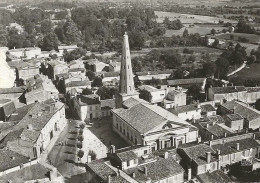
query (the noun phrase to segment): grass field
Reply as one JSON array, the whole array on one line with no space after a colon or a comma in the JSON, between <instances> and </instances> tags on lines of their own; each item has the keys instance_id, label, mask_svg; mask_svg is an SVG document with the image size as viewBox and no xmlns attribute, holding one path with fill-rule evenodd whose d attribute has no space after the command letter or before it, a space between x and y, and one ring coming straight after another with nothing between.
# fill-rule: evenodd
<instances>
[{"instance_id":1,"label":"grass field","mask_svg":"<svg viewBox=\"0 0 260 183\"><path fill-rule=\"evenodd\" d=\"M200 33L198 34L203 35L210 34L212 29L214 28L218 33L218 31L221 32L224 28L225 30L225 27L217 26L196 26L198 25L191 27L183 27L182 29L178 30L166 30L166 32L164 36L167 37L172 37L172 35L177 35L175 36L181 35L179 36L183 35L184 30L187 29L190 34Z\"/></svg>"},{"instance_id":2,"label":"grass field","mask_svg":"<svg viewBox=\"0 0 260 183\"><path fill-rule=\"evenodd\" d=\"M245 38L249 40L249 43L253 43L260 42L260 36L258 35L253 34L239 33L228 33L224 34L218 35L216 37L220 39L231 40L232 36L233 38L233 40L238 41L240 37L241 38Z\"/></svg>"},{"instance_id":3,"label":"grass field","mask_svg":"<svg viewBox=\"0 0 260 183\"><path fill-rule=\"evenodd\" d=\"M190 24L199 23L203 24L208 23L216 24L220 22L218 21L221 20L225 22L236 23L238 22L236 21L235 21L227 19L215 17L207 16L196 15L190 14L183 14L171 12L155 11L155 14L158 16L157 21L158 23L162 23L165 17L168 17L170 21L171 20L175 20L178 19L184 24Z\"/></svg>"},{"instance_id":4,"label":"grass field","mask_svg":"<svg viewBox=\"0 0 260 183\"><path fill-rule=\"evenodd\" d=\"M252 64L248 66L245 67L245 68L238 72L234 75L231 77L237 77L245 79L260 79L260 63L256 63Z\"/></svg>"}]
</instances>

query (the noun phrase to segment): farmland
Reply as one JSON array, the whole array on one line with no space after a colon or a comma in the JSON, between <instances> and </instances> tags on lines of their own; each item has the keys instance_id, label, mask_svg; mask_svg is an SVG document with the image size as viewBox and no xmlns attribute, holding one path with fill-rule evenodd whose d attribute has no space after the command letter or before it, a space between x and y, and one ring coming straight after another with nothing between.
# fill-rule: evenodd
<instances>
[{"instance_id":1,"label":"farmland","mask_svg":"<svg viewBox=\"0 0 260 183\"><path fill-rule=\"evenodd\" d=\"M214 24L218 24L220 20L226 22L234 23L234 24L238 22L236 21L235 21L227 19L217 17L205 16L197 15L187 14L183 14L171 12L155 11L155 14L158 16L157 21L158 23L162 23L166 16L167 17L168 17L170 21L178 19L184 24L196 24L194 23L207 24L209 23Z\"/></svg>"},{"instance_id":2,"label":"farmland","mask_svg":"<svg viewBox=\"0 0 260 183\"><path fill-rule=\"evenodd\" d=\"M243 38L245 39L250 43L255 43L260 42L260 36L258 35L253 34L237 33L228 33L224 34L221 34L216 36L216 38L221 39L229 40L240 41L238 40Z\"/></svg>"}]
</instances>

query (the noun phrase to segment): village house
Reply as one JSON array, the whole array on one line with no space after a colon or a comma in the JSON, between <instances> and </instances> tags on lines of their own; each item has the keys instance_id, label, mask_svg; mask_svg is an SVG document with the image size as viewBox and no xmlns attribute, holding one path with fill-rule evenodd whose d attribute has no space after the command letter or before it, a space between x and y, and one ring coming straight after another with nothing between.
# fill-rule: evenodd
<instances>
[{"instance_id":1,"label":"village house","mask_svg":"<svg viewBox=\"0 0 260 183\"><path fill-rule=\"evenodd\" d=\"M246 87L247 94L246 101L246 102L250 104L255 103L257 99L260 99L260 87Z\"/></svg>"},{"instance_id":2,"label":"village house","mask_svg":"<svg viewBox=\"0 0 260 183\"><path fill-rule=\"evenodd\" d=\"M26 104L30 104L35 102L37 101L39 102L44 101L48 99L58 99L59 97L59 93L58 91L52 82L47 76L41 75L37 75L33 77L26 80L27 92L28 93L25 93Z\"/></svg>"},{"instance_id":3,"label":"village house","mask_svg":"<svg viewBox=\"0 0 260 183\"><path fill-rule=\"evenodd\" d=\"M30 59L39 57L41 54L41 49L37 47L30 47L26 48L12 49L8 50L8 54L9 54L17 58L25 58Z\"/></svg>"},{"instance_id":4,"label":"village house","mask_svg":"<svg viewBox=\"0 0 260 183\"><path fill-rule=\"evenodd\" d=\"M188 88L190 86L195 85L193 84L200 85L201 87L201 91L205 91L204 90L206 83L206 78L192 78L190 79L183 79L167 80L167 82L168 86L175 87L180 86L178 87Z\"/></svg>"},{"instance_id":5,"label":"village house","mask_svg":"<svg viewBox=\"0 0 260 183\"><path fill-rule=\"evenodd\" d=\"M24 95L25 93L25 89L21 87L15 87L11 88L0 88L0 100L5 99L11 99L14 103L16 107L20 106L22 104L20 103L25 103L25 99Z\"/></svg>"},{"instance_id":6,"label":"village house","mask_svg":"<svg viewBox=\"0 0 260 183\"><path fill-rule=\"evenodd\" d=\"M7 121L14 112L15 112L16 108L14 102L10 99L1 99L0 102L0 121Z\"/></svg>"},{"instance_id":7,"label":"village house","mask_svg":"<svg viewBox=\"0 0 260 183\"><path fill-rule=\"evenodd\" d=\"M74 81L81 81L88 80L87 76L86 75L86 69L84 68L69 68L68 73L69 73L69 77L72 78L69 80Z\"/></svg>"},{"instance_id":8,"label":"village house","mask_svg":"<svg viewBox=\"0 0 260 183\"><path fill-rule=\"evenodd\" d=\"M166 97L163 101L163 105L165 109L175 108L181 106L185 106L186 104L186 100L187 96L186 92L187 90L180 87L174 88L176 87L167 87L166 89L167 93L168 93ZM170 90L167 89L169 88Z\"/></svg>"},{"instance_id":9,"label":"village house","mask_svg":"<svg viewBox=\"0 0 260 183\"><path fill-rule=\"evenodd\" d=\"M111 116L110 110L114 108L115 108L115 99L100 100L100 97L97 95L91 94L93 95L78 95L72 99L72 104L71 104L73 109L81 120L83 121L91 119L102 118L102 117Z\"/></svg>"},{"instance_id":10,"label":"village house","mask_svg":"<svg viewBox=\"0 0 260 183\"><path fill-rule=\"evenodd\" d=\"M118 72L105 72L101 74L102 81L103 85L108 86L114 86L118 85L120 78L120 73Z\"/></svg>"},{"instance_id":11,"label":"village house","mask_svg":"<svg viewBox=\"0 0 260 183\"><path fill-rule=\"evenodd\" d=\"M259 145L254 138L254 134L244 134L210 141L207 143L203 143L192 145L185 147L180 147L178 150L179 155L181 156L183 160L185 165L185 169L189 171L187 172L194 175L199 175L204 174L208 172L212 172L226 168L231 165L235 163L240 163L243 161L251 162L250 163L252 167L254 157L259 157Z\"/></svg>"},{"instance_id":12,"label":"village house","mask_svg":"<svg viewBox=\"0 0 260 183\"><path fill-rule=\"evenodd\" d=\"M152 86L148 85L141 85L139 88L139 90L144 90L148 91L151 95L152 96L151 101L148 101L153 104L158 104L160 105L162 103L166 96L167 92L165 89L158 89Z\"/></svg>"},{"instance_id":13,"label":"village house","mask_svg":"<svg viewBox=\"0 0 260 183\"><path fill-rule=\"evenodd\" d=\"M145 81L155 79L165 80L169 78L169 77L173 72L173 70L168 70L164 71L152 71L140 72L136 72L136 76L141 83L143 83Z\"/></svg>"},{"instance_id":14,"label":"village house","mask_svg":"<svg viewBox=\"0 0 260 183\"><path fill-rule=\"evenodd\" d=\"M67 52L70 52L78 48L78 46L76 45L60 45L59 47L58 45L59 54L63 55L65 49Z\"/></svg>"},{"instance_id":15,"label":"village house","mask_svg":"<svg viewBox=\"0 0 260 183\"><path fill-rule=\"evenodd\" d=\"M230 128L235 131L240 132L243 130L244 124L244 118L239 114L236 113L232 114L227 114L222 117L225 119L225 125L229 127Z\"/></svg>"},{"instance_id":16,"label":"village house","mask_svg":"<svg viewBox=\"0 0 260 183\"><path fill-rule=\"evenodd\" d=\"M243 129L252 129L254 130L260 128L260 113L258 110L254 109L247 104L237 101L233 101L227 102L220 105L217 110L217 113L221 115L232 114L238 114L243 117L244 121ZM236 126L239 127L241 127L241 125Z\"/></svg>"},{"instance_id":17,"label":"village house","mask_svg":"<svg viewBox=\"0 0 260 183\"><path fill-rule=\"evenodd\" d=\"M194 104L182 106L178 106L175 108L168 109L169 111L177 116L183 120L185 120L200 119L201 117L202 110L201 108L201 104L199 103L195 104Z\"/></svg>"},{"instance_id":18,"label":"village house","mask_svg":"<svg viewBox=\"0 0 260 183\"><path fill-rule=\"evenodd\" d=\"M18 62L16 66L15 64L16 70L16 78L17 80L22 79L24 81L28 80L27 79L32 77L38 74L40 74L40 70L38 65L26 62Z\"/></svg>"},{"instance_id":19,"label":"village house","mask_svg":"<svg viewBox=\"0 0 260 183\"><path fill-rule=\"evenodd\" d=\"M121 62L113 61L110 60L109 65L108 63L109 68L109 72L120 72L121 64Z\"/></svg>"},{"instance_id":20,"label":"village house","mask_svg":"<svg viewBox=\"0 0 260 183\"><path fill-rule=\"evenodd\" d=\"M59 135L65 126L67 122L65 115L65 108L64 104L58 101L52 100L54 99L50 99L43 102L39 102L31 104L28 110L28 106L24 106L25 110L17 109L17 114L16 112L9 118L8 122L16 121L13 126L3 130L1 133L1 141L0 145L1 149L7 147L8 149L27 157L31 159L38 159L42 154L49 144L53 139L53 137Z\"/></svg>"},{"instance_id":21,"label":"village house","mask_svg":"<svg viewBox=\"0 0 260 183\"><path fill-rule=\"evenodd\" d=\"M87 80L83 81L71 81L66 84L65 85L66 89L66 93L70 90L75 89L78 91L76 92L82 93L83 89L87 88L91 89L91 82Z\"/></svg>"},{"instance_id":22,"label":"village house","mask_svg":"<svg viewBox=\"0 0 260 183\"><path fill-rule=\"evenodd\" d=\"M215 103L222 103L224 99L226 101L238 100L244 102L248 101L247 100L247 91L245 87L243 86L230 86L226 87L212 87L208 89L208 100L213 101L215 101Z\"/></svg>"},{"instance_id":23,"label":"village house","mask_svg":"<svg viewBox=\"0 0 260 183\"><path fill-rule=\"evenodd\" d=\"M88 69L94 72L98 72L107 71L108 69L108 64L107 64L96 59L91 59L93 60L87 60L85 61L86 67L86 69Z\"/></svg>"},{"instance_id":24,"label":"village house","mask_svg":"<svg viewBox=\"0 0 260 183\"><path fill-rule=\"evenodd\" d=\"M53 80L55 79L55 75L64 73L68 73L68 66L65 62L61 62L56 60L52 60L54 61L47 62L46 74L49 78Z\"/></svg>"}]
</instances>

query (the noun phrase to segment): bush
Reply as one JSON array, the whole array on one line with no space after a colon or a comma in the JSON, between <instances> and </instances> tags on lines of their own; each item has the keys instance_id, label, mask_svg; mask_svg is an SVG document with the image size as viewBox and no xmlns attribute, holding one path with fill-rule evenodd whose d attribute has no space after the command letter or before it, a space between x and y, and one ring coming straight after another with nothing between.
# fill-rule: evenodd
<instances>
[{"instance_id":1,"label":"bush","mask_svg":"<svg viewBox=\"0 0 260 183\"><path fill-rule=\"evenodd\" d=\"M85 138L81 135L79 135L78 138L78 140L82 142L84 139Z\"/></svg>"},{"instance_id":2,"label":"bush","mask_svg":"<svg viewBox=\"0 0 260 183\"><path fill-rule=\"evenodd\" d=\"M80 129L79 132L80 135L84 134L83 133L83 129Z\"/></svg>"},{"instance_id":3,"label":"bush","mask_svg":"<svg viewBox=\"0 0 260 183\"><path fill-rule=\"evenodd\" d=\"M183 53L188 54L193 54L194 52L195 51L187 48L184 48Z\"/></svg>"},{"instance_id":4,"label":"bush","mask_svg":"<svg viewBox=\"0 0 260 183\"><path fill-rule=\"evenodd\" d=\"M95 160L96 158L96 154L93 150L89 150L88 155L91 156L91 160Z\"/></svg>"},{"instance_id":5,"label":"bush","mask_svg":"<svg viewBox=\"0 0 260 183\"><path fill-rule=\"evenodd\" d=\"M84 129L86 125L85 123L81 123L80 126L81 129Z\"/></svg>"},{"instance_id":6,"label":"bush","mask_svg":"<svg viewBox=\"0 0 260 183\"><path fill-rule=\"evenodd\" d=\"M83 145L82 142L77 142L77 147L81 149Z\"/></svg>"},{"instance_id":7,"label":"bush","mask_svg":"<svg viewBox=\"0 0 260 183\"><path fill-rule=\"evenodd\" d=\"M79 158L82 158L84 155L84 151L83 150L79 150L77 155L78 155Z\"/></svg>"}]
</instances>

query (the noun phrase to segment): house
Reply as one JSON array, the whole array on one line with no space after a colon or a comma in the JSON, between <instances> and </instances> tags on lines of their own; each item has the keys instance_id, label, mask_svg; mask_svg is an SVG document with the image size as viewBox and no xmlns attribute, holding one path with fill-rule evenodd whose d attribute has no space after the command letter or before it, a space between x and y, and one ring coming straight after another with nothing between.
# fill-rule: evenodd
<instances>
[{"instance_id":1,"label":"house","mask_svg":"<svg viewBox=\"0 0 260 183\"><path fill-rule=\"evenodd\" d=\"M68 73L68 66L65 62L61 62L56 60L52 60L54 61L47 62L47 67L46 72L47 72L46 74L49 78L53 80L55 79L55 75L64 73Z\"/></svg>"},{"instance_id":2,"label":"house","mask_svg":"<svg viewBox=\"0 0 260 183\"><path fill-rule=\"evenodd\" d=\"M25 94L26 104L30 104L35 102L37 101L39 102L44 101L48 99L58 99L59 97L59 93L58 91L52 82L47 76L41 75L37 75L33 77L26 80L26 84L28 92L26 93Z\"/></svg>"},{"instance_id":3,"label":"house","mask_svg":"<svg viewBox=\"0 0 260 183\"><path fill-rule=\"evenodd\" d=\"M222 117L225 119L225 125L232 129L233 130L238 132L242 132L240 131L243 130L244 126L244 118L239 114L236 113L232 114L227 114Z\"/></svg>"},{"instance_id":4,"label":"house","mask_svg":"<svg viewBox=\"0 0 260 183\"><path fill-rule=\"evenodd\" d=\"M260 87L246 87L247 95L246 99L247 98L246 102L250 104L255 103L257 99L260 99Z\"/></svg>"},{"instance_id":5,"label":"house","mask_svg":"<svg viewBox=\"0 0 260 183\"><path fill-rule=\"evenodd\" d=\"M82 121L109 116L111 116L110 110L114 108L115 106L115 99L100 100L100 97L97 95L91 94L93 95L77 95L76 97L72 98L72 107L73 109Z\"/></svg>"},{"instance_id":6,"label":"house","mask_svg":"<svg viewBox=\"0 0 260 183\"><path fill-rule=\"evenodd\" d=\"M200 119L201 117L201 111L202 113L201 104L199 103L195 104L194 104L182 106L178 107L180 106L178 106L175 108L168 109L169 111L177 116L183 120L185 120Z\"/></svg>"},{"instance_id":7,"label":"house","mask_svg":"<svg viewBox=\"0 0 260 183\"><path fill-rule=\"evenodd\" d=\"M70 52L78 48L78 46L76 45L60 45L59 47L58 45L59 54L61 54L61 56L64 52L64 50L67 50L65 51Z\"/></svg>"},{"instance_id":8,"label":"house","mask_svg":"<svg viewBox=\"0 0 260 183\"><path fill-rule=\"evenodd\" d=\"M145 90L150 93L152 97L151 100L152 101L148 101L153 104L158 103L162 103L166 96L166 90L162 89L158 89L152 86L148 85L141 85L139 88L139 90Z\"/></svg>"},{"instance_id":9,"label":"house","mask_svg":"<svg viewBox=\"0 0 260 183\"><path fill-rule=\"evenodd\" d=\"M30 47L26 48L12 49L8 50L8 52L9 54L17 58L25 58L30 59L39 57L41 54L41 49L37 47Z\"/></svg>"},{"instance_id":10,"label":"house","mask_svg":"<svg viewBox=\"0 0 260 183\"><path fill-rule=\"evenodd\" d=\"M47 147L54 139L53 137L58 135L61 133L67 122L65 115L65 107L63 103L50 99L43 102L38 102L30 105L29 110L27 106L21 107L26 109L17 109L17 113L21 113L21 115L14 114L14 119L12 115L8 122L12 122L12 120L18 121L12 126L3 130L1 133L1 141L0 145L1 149L6 148L27 157L31 159L31 160L40 158L43 152Z\"/></svg>"},{"instance_id":11,"label":"house","mask_svg":"<svg viewBox=\"0 0 260 183\"><path fill-rule=\"evenodd\" d=\"M0 102L0 121L7 121L8 117L9 119L12 113L13 114L15 112L16 108L14 102L10 99L1 99Z\"/></svg>"},{"instance_id":12,"label":"house","mask_svg":"<svg viewBox=\"0 0 260 183\"><path fill-rule=\"evenodd\" d=\"M254 130L260 128L260 113L258 110L254 109L247 104L237 101L231 101L229 102L223 103L223 104L219 106L217 110L218 114L222 115L229 114L238 114L244 118L244 123L243 128L246 129L252 129Z\"/></svg>"},{"instance_id":13,"label":"house","mask_svg":"<svg viewBox=\"0 0 260 183\"><path fill-rule=\"evenodd\" d=\"M17 80L20 79L24 80L25 81L29 78L33 77L38 74L40 74L40 67L35 64L30 63L26 62L17 62L19 63L15 66L16 68L16 74Z\"/></svg>"},{"instance_id":14,"label":"house","mask_svg":"<svg viewBox=\"0 0 260 183\"><path fill-rule=\"evenodd\" d=\"M179 106L185 106L186 104L186 98L187 96L186 91L188 91L180 87L177 87L177 88L169 92L168 93L166 97L163 102L164 108L166 109L175 108ZM173 87L168 87L171 88Z\"/></svg>"},{"instance_id":15,"label":"house","mask_svg":"<svg viewBox=\"0 0 260 183\"><path fill-rule=\"evenodd\" d=\"M180 144L196 141L198 134L197 129L185 121L181 119L175 115L164 109L158 106L142 103L137 103L136 105L132 105L131 107L126 109L122 108L114 109L112 110L113 116L113 130L121 137L127 142L132 145L135 144L141 144L150 145L153 150L162 149L168 147L176 147ZM128 99L124 102L126 102L132 99Z\"/></svg>"},{"instance_id":16,"label":"house","mask_svg":"<svg viewBox=\"0 0 260 183\"><path fill-rule=\"evenodd\" d=\"M89 60L85 61L86 67L86 69L88 69L94 72L98 72L107 71L108 64L106 64L103 62L101 62L96 59L91 59L93 60Z\"/></svg>"},{"instance_id":17,"label":"house","mask_svg":"<svg viewBox=\"0 0 260 183\"><path fill-rule=\"evenodd\" d=\"M244 102L248 101L247 100L247 91L245 87L243 86L230 86L226 87L212 87L208 89L208 100L213 101L214 101L217 103L222 103L224 99L226 101L238 100Z\"/></svg>"},{"instance_id":18,"label":"house","mask_svg":"<svg viewBox=\"0 0 260 183\"><path fill-rule=\"evenodd\" d=\"M118 85L120 78L120 73L118 72L105 72L101 74L102 82L105 86L114 86Z\"/></svg>"},{"instance_id":19,"label":"house","mask_svg":"<svg viewBox=\"0 0 260 183\"><path fill-rule=\"evenodd\" d=\"M173 70L167 70L165 71L152 71L140 72L136 72L136 77L137 77L139 81L143 82L149 80L156 79L165 80L169 78L169 77L173 72Z\"/></svg>"},{"instance_id":20,"label":"house","mask_svg":"<svg viewBox=\"0 0 260 183\"><path fill-rule=\"evenodd\" d=\"M153 154L149 146L142 146L128 147L116 150L114 146L112 145L108 154L108 158L100 160L93 161L86 164L87 176L87 180L90 182L109 182L107 183L122 182L134 183L141 182L174 182L178 183L180 182L184 182L184 171L182 167L178 164L176 156L177 153L170 152L166 152L161 155L159 153Z\"/></svg>"},{"instance_id":21,"label":"house","mask_svg":"<svg viewBox=\"0 0 260 183\"><path fill-rule=\"evenodd\" d=\"M14 102L16 107L20 105L20 102L25 103L24 92L25 94L25 89L21 87L14 87L10 88L0 88L0 100L5 99L10 99Z\"/></svg>"},{"instance_id":22,"label":"house","mask_svg":"<svg viewBox=\"0 0 260 183\"><path fill-rule=\"evenodd\" d=\"M178 87L188 88L190 86L195 85L193 84L199 85L201 86L201 90L204 91L205 86L206 82L206 78L193 78L189 79L183 79L167 80L167 82L168 86L172 86L175 87L180 86Z\"/></svg>"},{"instance_id":23,"label":"house","mask_svg":"<svg viewBox=\"0 0 260 183\"><path fill-rule=\"evenodd\" d=\"M87 80L83 81L71 81L66 84L65 85L66 89L66 93L70 90L75 89L78 91L76 92L82 93L82 90L86 88L89 88L90 90L91 86L91 82Z\"/></svg>"},{"instance_id":24,"label":"house","mask_svg":"<svg viewBox=\"0 0 260 183\"><path fill-rule=\"evenodd\" d=\"M86 69L84 68L69 68L68 72L69 74L70 80L73 81L81 81L88 80L88 79L86 75Z\"/></svg>"},{"instance_id":25,"label":"house","mask_svg":"<svg viewBox=\"0 0 260 183\"><path fill-rule=\"evenodd\" d=\"M120 72L121 64L121 62L113 61L110 60L109 65L108 63L109 71L110 72Z\"/></svg>"},{"instance_id":26,"label":"house","mask_svg":"<svg viewBox=\"0 0 260 183\"><path fill-rule=\"evenodd\" d=\"M84 61L79 59L80 60L74 60L70 62L68 66L70 68L68 69L77 68L85 68L85 64Z\"/></svg>"}]
</instances>

